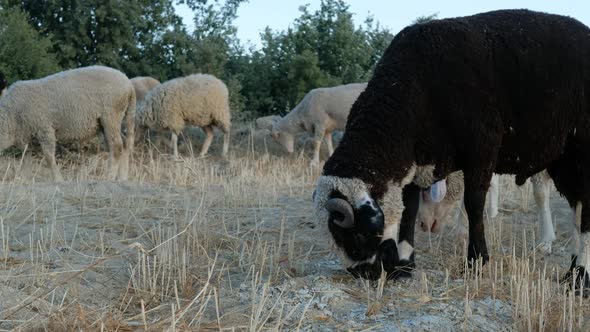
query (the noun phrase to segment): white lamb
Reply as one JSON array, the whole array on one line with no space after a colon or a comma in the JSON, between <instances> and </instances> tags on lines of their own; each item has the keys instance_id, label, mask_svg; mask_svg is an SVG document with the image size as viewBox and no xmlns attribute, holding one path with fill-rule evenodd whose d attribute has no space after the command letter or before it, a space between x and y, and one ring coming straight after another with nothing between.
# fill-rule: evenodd
<instances>
[{"instance_id":1,"label":"white lamb","mask_svg":"<svg viewBox=\"0 0 590 332\"><path fill-rule=\"evenodd\" d=\"M228 91L226 86L222 81L211 75L201 74L195 74L170 80L159 85L146 94L145 101L139 105L139 122L142 127L158 130L171 130L172 134L171 143L174 150L174 157L178 159L178 135L187 125L201 127L207 134L199 155L201 157L206 154L213 139L213 127L218 127L224 134L224 138L222 155L226 155L229 145L229 138L231 126L231 117L230 113Z\"/></svg>"},{"instance_id":2,"label":"white lamb","mask_svg":"<svg viewBox=\"0 0 590 332\"><path fill-rule=\"evenodd\" d=\"M337 130L344 130L349 112L352 105L360 94L366 87L367 83L354 83L335 87L314 89L307 93L299 104L283 118L273 124L271 136L278 142L291 154L294 150L294 134L303 131L313 134L314 152L311 165L318 165L320 152L321 141L325 138L329 154L333 154L332 131Z\"/></svg>"},{"instance_id":3,"label":"white lamb","mask_svg":"<svg viewBox=\"0 0 590 332\"><path fill-rule=\"evenodd\" d=\"M445 197L441 202L437 203L429 199L424 191L420 198L419 209L417 217L417 222L424 231L430 231L437 234L442 228L451 210L453 210L461 204L461 209L464 209L463 204L463 194L464 190L463 175L461 171L457 172L451 173L446 180L447 191ZM539 233L538 247L541 252L550 253L552 249L552 243L556 237L552 221L550 206L551 179L545 170L531 177L531 182L533 186L534 195L537 206ZM494 175L488 191L487 200L487 211L489 218L494 218L498 212L498 200L499 180L498 175ZM465 236L467 231L462 222L461 214L459 209L459 215L456 216L455 221L461 236Z\"/></svg>"},{"instance_id":4,"label":"white lamb","mask_svg":"<svg viewBox=\"0 0 590 332\"><path fill-rule=\"evenodd\" d=\"M14 145L23 146L34 138L39 141L45 158L52 171L54 179L60 181L62 177L56 164L55 155L56 142L78 141L95 137L99 131L103 132L108 149L111 177L117 176L121 181L127 178L129 158L133 148L136 100L133 86L127 76L115 69L99 66L94 66L70 70L51 75L41 79L15 82L0 100L0 151ZM124 146L121 131L123 118L128 129Z\"/></svg>"}]
</instances>

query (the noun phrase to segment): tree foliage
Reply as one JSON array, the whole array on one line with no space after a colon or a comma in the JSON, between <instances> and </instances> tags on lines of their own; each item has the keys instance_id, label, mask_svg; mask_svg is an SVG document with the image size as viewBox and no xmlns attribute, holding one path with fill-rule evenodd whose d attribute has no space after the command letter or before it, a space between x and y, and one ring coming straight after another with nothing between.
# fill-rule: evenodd
<instances>
[{"instance_id":1,"label":"tree foliage","mask_svg":"<svg viewBox=\"0 0 590 332\"><path fill-rule=\"evenodd\" d=\"M194 13L195 31L189 31L174 10L174 0L0 0L0 9L20 16L20 21L29 28L13 28L35 34L22 39L36 41L29 44L39 48L35 51L22 51L46 60L42 65L44 72L10 71L20 66L16 63L4 62L6 71L16 79L26 78L55 70L59 67L66 69L95 64L102 64L122 70L129 76L149 75L164 80L199 72L213 74L226 82L230 91L232 111L245 110L244 114L252 116L287 112L310 90L314 88L368 80L376 63L392 38L392 34L381 26L370 17L360 24L354 22L352 14L343 0L322 0L319 10L311 11L308 6L300 6L300 14L286 31L274 31L268 28L261 34L262 45L260 49L242 44L237 37L237 29L234 24L239 6L248 0L175 0L180 4L186 4ZM15 52L20 48L16 43L7 42L5 48Z\"/></svg>"},{"instance_id":2,"label":"tree foliage","mask_svg":"<svg viewBox=\"0 0 590 332\"><path fill-rule=\"evenodd\" d=\"M308 6L300 6L300 15L295 21L292 28L278 32L267 29L262 34L262 48L252 53L251 64L258 75L257 79L243 81L243 91L247 101L246 107L260 114L284 113L289 111L309 90L319 87L367 81L379 58L393 37L389 31L383 28L369 16L361 26L355 26L348 6L343 0L323 0L318 10L311 13Z\"/></svg>"},{"instance_id":3,"label":"tree foliage","mask_svg":"<svg viewBox=\"0 0 590 332\"><path fill-rule=\"evenodd\" d=\"M26 14L17 8L0 8L0 70L5 76L9 83L18 80L39 78L53 73L59 71L59 67L55 55L51 53L52 43L48 38L40 36L38 32L28 23L28 18Z\"/></svg>"}]
</instances>

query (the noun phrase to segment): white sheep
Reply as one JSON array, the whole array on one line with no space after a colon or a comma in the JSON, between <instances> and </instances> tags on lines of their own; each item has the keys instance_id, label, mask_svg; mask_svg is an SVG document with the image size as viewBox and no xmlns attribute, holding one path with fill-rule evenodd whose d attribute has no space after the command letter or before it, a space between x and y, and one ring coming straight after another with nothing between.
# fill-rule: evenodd
<instances>
[{"instance_id":1,"label":"white sheep","mask_svg":"<svg viewBox=\"0 0 590 332\"><path fill-rule=\"evenodd\" d=\"M135 77L131 79L131 83L132 83L135 90L136 98L138 104L142 102L149 91L161 83L156 79L148 76L138 76L140 77Z\"/></svg>"},{"instance_id":2,"label":"white sheep","mask_svg":"<svg viewBox=\"0 0 590 332\"><path fill-rule=\"evenodd\" d=\"M155 87L161 83L157 79L147 76L139 76L131 79L135 92L136 96L136 104L138 105L136 115L136 118L141 118L141 115L139 113L141 109L139 105L144 100L146 95ZM139 126L139 123L136 123L136 131L135 133L136 143L138 143L143 139L145 135L145 131L143 127ZM160 139L160 137L157 138Z\"/></svg>"},{"instance_id":3,"label":"white sheep","mask_svg":"<svg viewBox=\"0 0 590 332\"><path fill-rule=\"evenodd\" d=\"M325 138L330 156L334 150L332 140L332 131L337 130L344 130L349 112L352 105L360 94L366 87L367 83L354 83L328 88L320 88L314 89L307 93L299 104L283 118L273 124L272 131L272 137L283 146L291 154L294 150L294 135L299 132L306 131L313 135L314 147L314 152L311 165L318 165L320 152L321 141Z\"/></svg>"},{"instance_id":4,"label":"white sheep","mask_svg":"<svg viewBox=\"0 0 590 332\"><path fill-rule=\"evenodd\" d=\"M99 130L103 132L109 152L109 160L111 176L117 175L121 181L127 178L129 158L133 148L136 100L133 86L127 76L119 71L108 67L92 66L65 71L36 80L18 81L11 86L0 100L0 151L14 145L23 146L34 138L39 141L45 158L52 171L54 180L62 180L55 158L56 141L78 141L95 137ZM128 129L124 144L121 132L123 118Z\"/></svg>"},{"instance_id":5,"label":"white sheep","mask_svg":"<svg viewBox=\"0 0 590 332\"><path fill-rule=\"evenodd\" d=\"M460 236L466 237L468 231L462 222L463 219L461 213L464 209L463 202L464 187L463 180L463 173L459 171L450 174L446 179L447 189L446 195L442 201L438 203L428 199L428 196L425 191L420 197L419 208L417 216L417 222L424 231L430 231L437 234L442 228L446 219L449 217L450 211L455 210L459 214L454 217ZM537 246L541 252L550 253L552 249L552 243L556 238L552 221L550 205L551 180L546 170L531 177L534 195L537 207L537 217L539 228L539 237ZM498 202L499 180L498 175L493 175L487 195L486 209L488 217L491 219L495 218L498 213ZM460 210L456 209L460 206Z\"/></svg>"},{"instance_id":6,"label":"white sheep","mask_svg":"<svg viewBox=\"0 0 590 332\"><path fill-rule=\"evenodd\" d=\"M178 159L178 135L188 125L201 127L207 134L199 155L201 157L206 154L213 139L213 126L218 127L224 134L224 138L222 155L226 155L229 145L229 138L231 126L231 120L228 91L226 86L222 81L211 75L203 74L194 74L188 76L169 80L152 89L146 96L144 102L139 105L139 122L142 127L158 130L171 130L172 134L171 143L174 150L174 157Z\"/></svg>"},{"instance_id":7,"label":"white sheep","mask_svg":"<svg viewBox=\"0 0 590 332\"><path fill-rule=\"evenodd\" d=\"M259 130L265 129L272 130L272 127L275 122L279 121L282 117L278 115L270 115L268 116L260 117L255 120L255 128Z\"/></svg>"}]
</instances>

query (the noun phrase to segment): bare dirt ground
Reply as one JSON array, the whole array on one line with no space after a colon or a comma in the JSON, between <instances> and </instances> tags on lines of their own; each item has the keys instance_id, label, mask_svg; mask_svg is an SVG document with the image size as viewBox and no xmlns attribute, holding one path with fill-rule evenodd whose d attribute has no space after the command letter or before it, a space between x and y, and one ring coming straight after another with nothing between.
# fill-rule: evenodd
<instances>
[{"instance_id":1,"label":"bare dirt ground","mask_svg":"<svg viewBox=\"0 0 590 332\"><path fill-rule=\"evenodd\" d=\"M189 145L180 150L185 160L175 161L161 149L138 147L127 183L106 182L106 153L65 153L60 160L66 182L52 183L41 159L37 155L0 156L0 330L49 331L83 330L136 331L188 330L223 331L259 330L350 331L439 331L586 330L590 306L588 301L571 295L559 281L568 266L572 214L565 201L554 191L551 202L558 237L551 255L543 255L535 251L536 214L530 183L518 189L510 176L501 177L500 216L486 225L491 261L479 271L464 273L463 242L451 229L434 238L417 229L417 268L411 280L368 282L353 278L344 271L330 246L330 239L312 217L311 191L320 170L308 168L309 159L303 154L287 157L261 133L237 132L228 159L220 159L218 138L208 158L193 158Z\"/></svg>"}]
</instances>

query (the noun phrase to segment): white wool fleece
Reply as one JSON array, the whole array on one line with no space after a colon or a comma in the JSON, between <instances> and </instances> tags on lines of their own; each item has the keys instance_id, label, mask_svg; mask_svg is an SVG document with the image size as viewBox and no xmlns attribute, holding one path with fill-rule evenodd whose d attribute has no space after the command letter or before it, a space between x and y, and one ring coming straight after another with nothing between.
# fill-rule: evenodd
<instances>
[{"instance_id":1,"label":"white wool fleece","mask_svg":"<svg viewBox=\"0 0 590 332\"><path fill-rule=\"evenodd\" d=\"M203 127L211 125L215 125L225 133L229 132L231 125L231 117L229 105L229 97L227 87L222 81L211 75L201 74L196 74L167 81L155 87L145 96L145 100L138 106L139 122L143 125L155 129L169 129L178 134L188 125Z\"/></svg>"}]
</instances>

